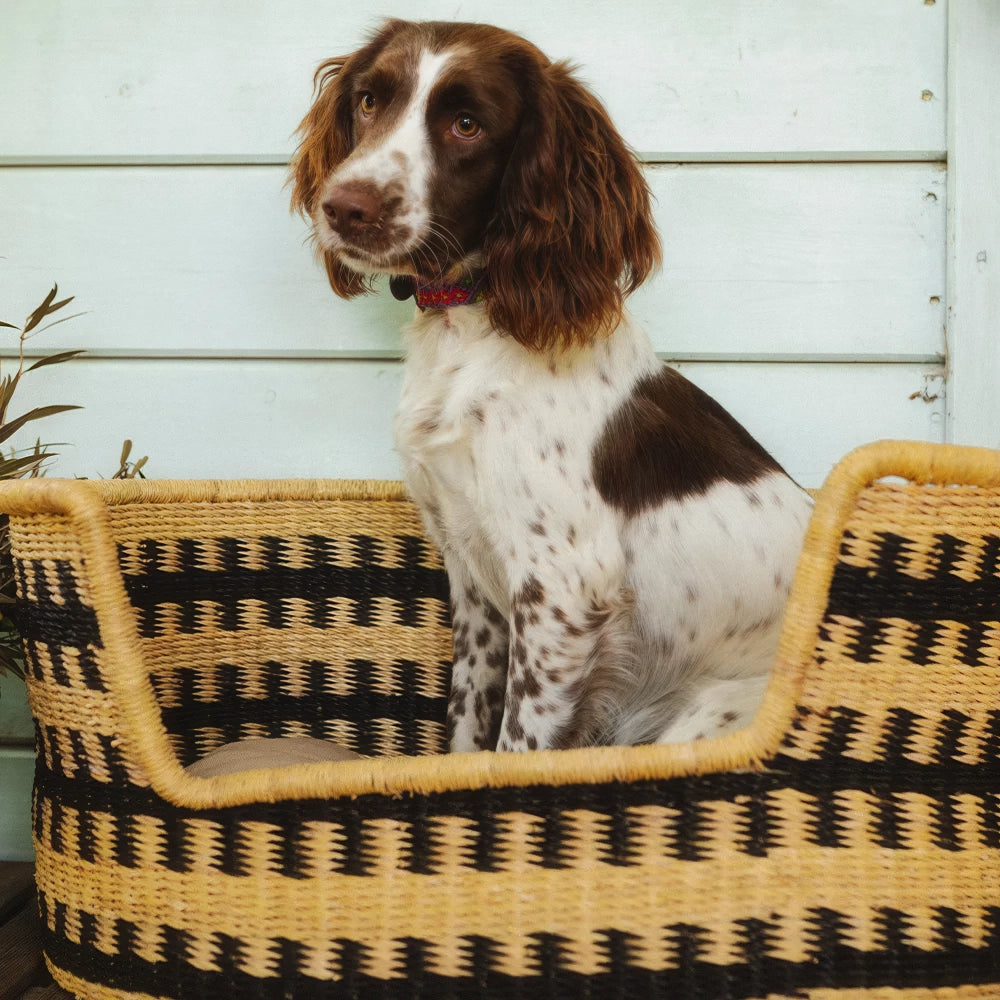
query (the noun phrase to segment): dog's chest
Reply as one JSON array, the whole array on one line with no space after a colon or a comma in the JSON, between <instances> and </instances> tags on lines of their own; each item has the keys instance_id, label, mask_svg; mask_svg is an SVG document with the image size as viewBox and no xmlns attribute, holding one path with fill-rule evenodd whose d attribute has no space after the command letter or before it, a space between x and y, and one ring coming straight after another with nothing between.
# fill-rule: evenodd
<instances>
[{"instance_id":1,"label":"dog's chest","mask_svg":"<svg viewBox=\"0 0 1000 1000\"><path fill-rule=\"evenodd\" d=\"M409 481L421 471L435 482L435 492L446 490L465 492L473 475L475 438L485 421L486 407L500 398L501 387L495 374L481 357L483 347L449 326L441 330L434 327L424 335L413 338L407 356L403 387L395 423L395 439L409 484L419 488L419 483Z\"/></svg>"},{"instance_id":2,"label":"dog's chest","mask_svg":"<svg viewBox=\"0 0 1000 1000\"><path fill-rule=\"evenodd\" d=\"M395 439L409 493L421 509L428 531L441 550L456 552L464 562L477 567L481 585L498 572L482 507L484 441L499 409L509 408L512 393L509 373L496 364L498 349L471 324L454 323L449 321L423 322L419 319L410 332L403 388L395 422Z\"/></svg>"},{"instance_id":3,"label":"dog's chest","mask_svg":"<svg viewBox=\"0 0 1000 1000\"><path fill-rule=\"evenodd\" d=\"M538 504L565 511L577 499L589 471L589 449L615 395L621 391L585 351L559 361L526 349L491 330L473 309L462 309L431 319L420 317L409 331L404 383L395 424L395 438L409 492L420 507L430 533L441 549L453 551L479 572L479 578L496 576L511 547L496 548L514 526L531 524Z\"/></svg>"},{"instance_id":4,"label":"dog's chest","mask_svg":"<svg viewBox=\"0 0 1000 1000\"><path fill-rule=\"evenodd\" d=\"M581 350L555 358L525 348L492 330L480 309L457 309L428 318L420 317L409 330L404 382L395 427L396 442L410 486L420 490L419 477L430 480L434 491L472 499L505 491L504 475L535 479L553 474L539 465L538 456L558 451L565 465L589 466L589 448L632 373L619 371L614 364L602 363L609 351Z\"/></svg>"}]
</instances>

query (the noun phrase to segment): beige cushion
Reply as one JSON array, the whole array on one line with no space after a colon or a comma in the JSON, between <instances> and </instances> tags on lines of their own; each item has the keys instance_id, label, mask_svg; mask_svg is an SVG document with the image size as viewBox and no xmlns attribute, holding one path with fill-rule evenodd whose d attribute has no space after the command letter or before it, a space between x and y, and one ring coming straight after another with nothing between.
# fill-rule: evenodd
<instances>
[{"instance_id":1,"label":"beige cushion","mask_svg":"<svg viewBox=\"0 0 1000 1000\"><path fill-rule=\"evenodd\" d=\"M223 745L192 764L185 770L195 777L207 778L242 771L265 768L273 768L299 764L360 759L360 755L332 742L306 737L291 737L270 739L258 738L243 740Z\"/></svg>"}]
</instances>

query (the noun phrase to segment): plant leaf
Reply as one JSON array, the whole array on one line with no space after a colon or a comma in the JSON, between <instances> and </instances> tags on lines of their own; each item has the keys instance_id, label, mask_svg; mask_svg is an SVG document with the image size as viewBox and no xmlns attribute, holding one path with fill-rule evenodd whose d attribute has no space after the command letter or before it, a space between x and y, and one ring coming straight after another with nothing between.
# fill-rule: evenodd
<instances>
[{"instance_id":1,"label":"plant leaf","mask_svg":"<svg viewBox=\"0 0 1000 1000\"><path fill-rule=\"evenodd\" d=\"M82 349L80 350L72 350L51 355L40 359L25 370L29 372L48 365L60 363L71 360L85 353Z\"/></svg>"},{"instance_id":2,"label":"plant leaf","mask_svg":"<svg viewBox=\"0 0 1000 1000\"><path fill-rule=\"evenodd\" d=\"M12 400L13 395L19 382L22 373L20 368L14 376L6 376L0 383L0 427L6 422L7 410Z\"/></svg>"},{"instance_id":3,"label":"plant leaf","mask_svg":"<svg viewBox=\"0 0 1000 1000\"><path fill-rule=\"evenodd\" d=\"M13 390L16 383L12 376L8 375L0 379L0 416L11 400L13 394Z\"/></svg>"},{"instance_id":4,"label":"plant leaf","mask_svg":"<svg viewBox=\"0 0 1000 1000\"><path fill-rule=\"evenodd\" d=\"M57 303L53 302L58 292L58 287L56 283L41 305L30 314L23 329L25 335L38 326L45 317L55 312L73 300L73 295Z\"/></svg>"},{"instance_id":5,"label":"plant leaf","mask_svg":"<svg viewBox=\"0 0 1000 1000\"><path fill-rule=\"evenodd\" d=\"M22 477L25 471L39 467L45 461L55 457L58 453L43 451L20 457L0 460L0 480L14 479Z\"/></svg>"},{"instance_id":6,"label":"plant leaf","mask_svg":"<svg viewBox=\"0 0 1000 1000\"><path fill-rule=\"evenodd\" d=\"M18 329L16 325L6 322L0 321L0 327L3 327L13 329Z\"/></svg>"},{"instance_id":7,"label":"plant leaf","mask_svg":"<svg viewBox=\"0 0 1000 1000\"><path fill-rule=\"evenodd\" d=\"M79 317L86 315L86 311L82 311L77 313L66 316L46 324L35 331L34 335L47 331L56 326ZM72 300L68 299L58 305L61 306Z\"/></svg>"},{"instance_id":8,"label":"plant leaf","mask_svg":"<svg viewBox=\"0 0 1000 1000\"><path fill-rule=\"evenodd\" d=\"M8 439L28 422L58 413L82 408L75 405L55 405L35 408L19 417L4 424L0 429L0 442Z\"/></svg>"},{"instance_id":9,"label":"plant leaf","mask_svg":"<svg viewBox=\"0 0 1000 1000\"><path fill-rule=\"evenodd\" d=\"M54 284L53 288L48 294L43 302L29 315L23 328L23 332L26 333L38 325L47 313L48 308L57 295L58 285Z\"/></svg>"}]
</instances>

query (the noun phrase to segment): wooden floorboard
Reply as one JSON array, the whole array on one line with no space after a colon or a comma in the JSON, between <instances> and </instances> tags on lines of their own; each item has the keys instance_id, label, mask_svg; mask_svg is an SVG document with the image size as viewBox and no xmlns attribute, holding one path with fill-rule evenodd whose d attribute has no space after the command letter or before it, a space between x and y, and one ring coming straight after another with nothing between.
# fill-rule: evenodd
<instances>
[{"instance_id":1,"label":"wooden floorboard","mask_svg":"<svg viewBox=\"0 0 1000 1000\"><path fill-rule=\"evenodd\" d=\"M0 1000L72 1000L72 995L55 985L45 967L41 951L40 926L34 888L33 866L29 863L15 862L0 862Z\"/></svg>"},{"instance_id":2,"label":"wooden floorboard","mask_svg":"<svg viewBox=\"0 0 1000 1000\"><path fill-rule=\"evenodd\" d=\"M0 925L6 922L8 918L23 907L34 892L33 865L29 862L2 862L0 866Z\"/></svg>"}]
</instances>

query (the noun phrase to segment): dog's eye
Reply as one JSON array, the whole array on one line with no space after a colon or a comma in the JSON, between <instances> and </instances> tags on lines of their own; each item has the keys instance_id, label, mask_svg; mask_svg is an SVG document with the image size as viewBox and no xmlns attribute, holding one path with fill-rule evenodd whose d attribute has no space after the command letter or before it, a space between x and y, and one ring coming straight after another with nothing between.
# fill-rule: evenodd
<instances>
[{"instance_id":1,"label":"dog's eye","mask_svg":"<svg viewBox=\"0 0 1000 1000\"><path fill-rule=\"evenodd\" d=\"M465 139L471 139L477 137L481 131L481 127L478 121L468 115L462 115L458 116L453 123L452 128L453 132L459 137Z\"/></svg>"},{"instance_id":2,"label":"dog's eye","mask_svg":"<svg viewBox=\"0 0 1000 1000\"><path fill-rule=\"evenodd\" d=\"M359 107L363 116L370 117L376 111L377 103L375 96L371 92L366 92L361 95L359 102Z\"/></svg>"}]
</instances>

